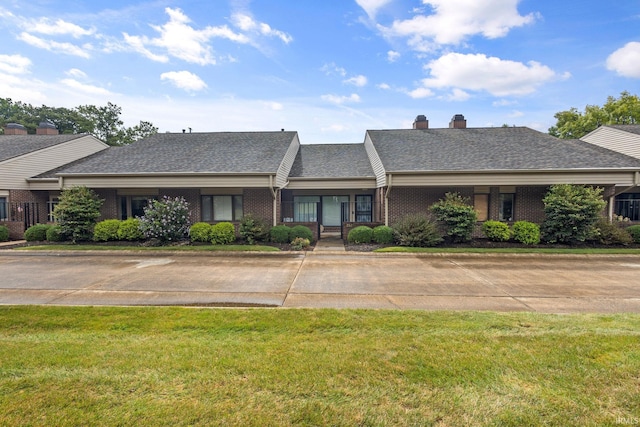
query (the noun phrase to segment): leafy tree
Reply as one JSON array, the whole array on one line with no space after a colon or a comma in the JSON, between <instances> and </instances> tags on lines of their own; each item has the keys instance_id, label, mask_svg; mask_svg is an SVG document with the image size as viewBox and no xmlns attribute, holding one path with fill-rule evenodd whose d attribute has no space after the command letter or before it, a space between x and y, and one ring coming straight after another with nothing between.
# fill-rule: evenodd
<instances>
[{"instance_id":1,"label":"leafy tree","mask_svg":"<svg viewBox=\"0 0 640 427\"><path fill-rule=\"evenodd\" d=\"M437 220L443 223L446 235L453 239L454 242L463 242L471 240L472 235L477 219L477 213L472 205L469 204L469 200L456 193L446 193L444 198L433 204L430 209L434 213Z\"/></svg>"},{"instance_id":2,"label":"leafy tree","mask_svg":"<svg viewBox=\"0 0 640 427\"><path fill-rule=\"evenodd\" d=\"M100 211L103 201L92 190L82 186L78 186L62 190L60 195L59 202L54 209L53 215L57 221L63 236L68 236L74 244L79 241L91 240L95 224L100 215Z\"/></svg>"},{"instance_id":3,"label":"leafy tree","mask_svg":"<svg viewBox=\"0 0 640 427\"><path fill-rule=\"evenodd\" d=\"M564 243L573 244L583 242L593 237L597 231L596 227L601 217L606 203L602 197L602 189L579 185L560 184L551 186L543 200L545 216L541 229L543 239L550 243Z\"/></svg>"},{"instance_id":4,"label":"leafy tree","mask_svg":"<svg viewBox=\"0 0 640 427\"><path fill-rule=\"evenodd\" d=\"M556 124L549 129L550 135L565 139L575 139L580 138L602 125L623 124L635 124L640 123L640 99L637 95L633 95L626 91L621 93L619 99L609 96L606 102L602 107L595 105L586 105L584 112L580 112L577 108L573 107L566 111L562 111L555 114Z\"/></svg>"}]
</instances>

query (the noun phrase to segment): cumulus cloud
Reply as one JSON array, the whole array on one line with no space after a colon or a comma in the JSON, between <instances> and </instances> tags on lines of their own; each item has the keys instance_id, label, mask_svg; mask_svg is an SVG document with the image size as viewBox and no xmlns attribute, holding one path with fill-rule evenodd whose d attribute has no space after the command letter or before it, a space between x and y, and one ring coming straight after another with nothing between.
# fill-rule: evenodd
<instances>
[{"instance_id":1,"label":"cumulus cloud","mask_svg":"<svg viewBox=\"0 0 640 427\"><path fill-rule=\"evenodd\" d=\"M59 42L51 40L47 40L33 35L23 31L18 37L18 39L32 46L50 51L55 53L59 53L86 58L90 58L90 52L93 48L89 43L82 46L78 46L67 42Z\"/></svg>"},{"instance_id":2,"label":"cumulus cloud","mask_svg":"<svg viewBox=\"0 0 640 427\"><path fill-rule=\"evenodd\" d=\"M410 96L410 97L416 99L420 99L430 97L434 95L433 91L425 87L420 87L406 93Z\"/></svg>"},{"instance_id":3,"label":"cumulus cloud","mask_svg":"<svg viewBox=\"0 0 640 427\"><path fill-rule=\"evenodd\" d=\"M358 75L353 77L352 77L343 81L344 83L353 85L359 87L363 87L367 85L368 80L366 76L362 75Z\"/></svg>"},{"instance_id":4,"label":"cumulus cloud","mask_svg":"<svg viewBox=\"0 0 640 427\"><path fill-rule=\"evenodd\" d=\"M324 64L320 70L323 72L327 75L338 75L342 77L345 77L347 73L346 69L343 68L338 66L335 63L331 62L333 63L328 63Z\"/></svg>"},{"instance_id":5,"label":"cumulus cloud","mask_svg":"<svg viewBox=\"0 0 640 427\"><path fill-rule=\"evenodd\" d=\"M526 64L520 62L505 60L495 57L488 57L483 54L471 54L449 53L427 64L425 68L429 70L431 77L422 80L423 89L436 88L456 88L462 90L485 91L497 97L526 95L532 93L541 85L560 77L552 69L532 60Z\"/></svg>"},{"instance_id":6,"label":"cumulus cloud","mask_svg":"<svg viewBox=\"0 0 640 427\"><path fill-rule=\"evenodd\" d=\"M621 76L635 78L640 78L640 42L628 42L626 45L612 53L607 59L606 63L607 69L614 71Z\"/></svg>"},{"instance_id":7,"label":"cumulus cloud","mask_svg":"<svg viewBox=\"0 0 640 427\"><path fill-rule=\"evenodd\" d=\"M231 19L232 23L243 31L248 32L252 32L266 36L279 38L283 43L288 44L293 41L293 37L286 33L279 30L274 29L266 23L256 21L254 18L247 14L243 13L235 13Z\"/></svg>"},{"instance_id":8,"label":"cumulus cloud","mask_svg":"<svg viewBox=\"0 0 640 427\"><path fill-rule=\"evenodd\" d=\"M431 51L435 46L459 44L470 36L481 35L487 38L492 39L505 36L512 28L519 27L533 22L536 18L536 14L520 15L517 9L518 0L422 0L431 14L419 14L407 20L395 20L388 28L379 24L379 28L387 37L400 37L407 38L410 46L419 51Z\"/></svg>"},{"instance_id":9,"label":"cumulus cloud","mask_svg":"<svg viewBox=\"0 0 640 427\"><path fill-rule=\"evenodd\" d=\"M54 21L45 17L34 21L30 21L22 27L28 31L52 36L53 35L68 35L77 38L93 35L96 31L95 28L85 29L78 25L59 19Z\"/></svg>"},{"instance_id":10,"label":"cumulus cloud","mask_svg":"<svg viewBox=\"0 0 640 427\"><path fill-rule=\"evenodd\" d=\"M387 4L391 2L391 0L356 0L356 3L368 14L369 18L374 19L378 10Z\"/></svg>"},{"instance_id":11,"label":"cumulus cloud","mask_svg":"<svg viewBox=\"0 0 640 427\"><path fill-rule=\"evenodd\" d=\"M390 49L387 53L387 60L390 62L395 62L401 55L399 52L391 50Z\"/></svg>"},{"instance_id":12,"label":"cumulus cloud","mask_svg":"<svg viewBox=\"0 0 640 427\"><path fill-rule=\"evenodd\" d=\"M452 92L447 96L447 100L452 101L465 101L469 99L471 95L463 90L458 88L453 88Z\"/></svg>"},{"instance_id":13,"label":"cumulus cloud","mask_svg":"<svg viewBox=\"0 0 640 427\"><path fill-rule=\"evenodd\" d=\"M331 94L323 95L322 94L321 99L327 102L335 104L340 105L348 103L357 103L361 101L360 96L354 93L349 96L340 96Z\"/></svg>"},{"instance_id":14,"label":"cumulus cloud","mask_svg":"<svg viewBox=\"0 0 640 427\"><path fill-rule=\"evenodd\" d=\"M64 85L70 88L87 94L94 95L110 95L111 93L110 91L101 87L96 86L82 83L74 79L62 79L60 82Z\"/></svg>"},{"instance_id":15,"label":"cumulus cloud","mask_svg":"<svg viewBox=\"0 0 640 427\"><path fill-rule=\"evenodd\" d=\"M390 90L391 88L391 86L389 84L385 83L381 83L375 86L378 88L384 90Z\"/></svg>"},{"instance_id":16,"label":"cumulus cloud","mask_svg":"<svg viewBox=\"0 0 640 427\"><path fill-rule=\"evenodd\" d=\"M29 72L29 69L32 63L30 59L21 55L0 55L0 72L4 72L12 74L25 74Z\"/></svg>"},{"instance_id":17,"label":"cumulus cloud","mask_svg":"<svg viewBox=\"0 0 640 427\"><path fill-rule=\"evenodd\" d=\"M166 80L175 86L181 89L191 92L203 90L207 87L206 83L198 76L188 71L180 71L176 72L175 71L171 72L161 73L161 80Z\"/></svg>"}]
</instances>

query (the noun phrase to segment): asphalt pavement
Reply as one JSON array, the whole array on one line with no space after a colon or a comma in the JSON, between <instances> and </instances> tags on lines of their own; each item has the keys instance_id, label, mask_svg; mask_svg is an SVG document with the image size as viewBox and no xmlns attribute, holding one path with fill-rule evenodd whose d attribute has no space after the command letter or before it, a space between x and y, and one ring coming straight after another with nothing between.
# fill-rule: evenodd
<instances>
[{"instance_id":1,"label":"asphalt pavement","mask_svg":"<svg viewBox=\"0 0 640 427\"><path fill-rule=\"evenodd\" d=\"M444 310L530 311L550 313L593 312L597 313L640 312L640 257L636 255L444 254L382 254L334 251L267 253L213 253L109 251L105 252L77 251L42 252L0 250L0 305L173 305L227 307L346 308Z\"/></svg>"}]
</instances>

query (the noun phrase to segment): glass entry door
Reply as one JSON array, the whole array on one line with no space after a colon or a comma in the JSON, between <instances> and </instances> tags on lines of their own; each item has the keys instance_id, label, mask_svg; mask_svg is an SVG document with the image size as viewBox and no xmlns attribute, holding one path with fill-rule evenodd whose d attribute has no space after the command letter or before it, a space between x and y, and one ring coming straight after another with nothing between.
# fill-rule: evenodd
<instances>
[{"instance_id":1,"label":"glass entry door","mask_svg":"<svg viewBox=\"0 0 640 427\"><path fill-rule=\"evenodd\" d=\"M348 208L349 196L322 196L322 225L327 226L341 226L344 216L343 211L343 202L348 202L344 204L347 207L347 215L348 213Z\"/></svg>"}]
</instances>

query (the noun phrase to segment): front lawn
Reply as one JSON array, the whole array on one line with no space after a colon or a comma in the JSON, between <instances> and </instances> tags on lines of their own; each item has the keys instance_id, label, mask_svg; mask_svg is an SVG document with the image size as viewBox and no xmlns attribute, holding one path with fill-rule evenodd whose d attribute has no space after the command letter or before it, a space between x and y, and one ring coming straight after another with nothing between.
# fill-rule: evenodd
<instances>
[{"instance_id":1,"label":"front lawn","mask_svg":"<svg viewBox=\"0 0 640 427\"><path fill-rule=\"evenodd\" d=\"M226 309L159 308L21 307L0 307L0 425L256 425L437 425L450 426L473 425L617 425L640 418L640 315L543 315L531 313L465 313L401 311Z\"/></svg>"}]
</instances>

